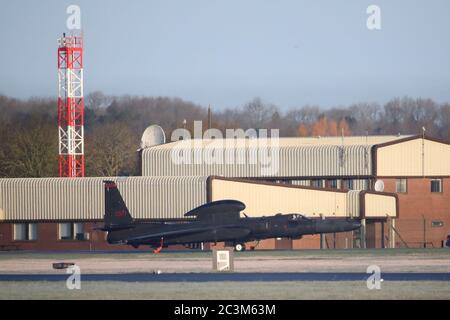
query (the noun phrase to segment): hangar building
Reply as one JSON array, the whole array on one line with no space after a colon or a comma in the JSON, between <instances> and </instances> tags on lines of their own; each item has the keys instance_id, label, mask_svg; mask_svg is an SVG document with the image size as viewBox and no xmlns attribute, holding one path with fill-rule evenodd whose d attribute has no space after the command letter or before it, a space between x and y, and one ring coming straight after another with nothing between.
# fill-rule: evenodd
<instances>
[{"instance_id":1,"label":"hangar building","mask_svg":"<svg viewBox=\"0 0 450 320\"><path fill-rule=\"evenodd\" d=\"M109 179L116 180L133 217L142 221L185 220L184 213L209 201L232 198L243 201L246 205L245 213L251 217L295 212L318 218L351 217L361 218L363 225L361 231L327 236L308 236L300 240L274 239L248 245L260 248L286 248L423 247L440 247L449 231L450 219L449 177L450 169L450 144L423 136L369 136L357 137L280 138L276 140L259 138L239 139L186 140L147 147L140 151L142 175L137 177L0 179L0 249L91 250L130 249L124 246L111 246L106 243L104 233L93 229L101 225L104 205L102 180Z\"/></svg>"}]
</instances>

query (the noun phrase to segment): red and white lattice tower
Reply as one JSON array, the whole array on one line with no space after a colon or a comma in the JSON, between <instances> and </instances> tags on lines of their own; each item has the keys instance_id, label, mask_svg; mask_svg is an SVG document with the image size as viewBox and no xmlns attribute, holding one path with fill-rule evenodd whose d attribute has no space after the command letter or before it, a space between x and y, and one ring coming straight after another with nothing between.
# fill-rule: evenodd
<instances>
[{"instance_id":1,"label":"red and white lattice tower","mask_svg":"<svg viewBox=\"0 0 450 320\"><path fill-rule=\"evenodd\" d=\"M59 143L59 171L61 177L84 177L84 108L83 85L83 35L73 35L67 36L64 34L58 41L58 74L59 86L58 109Z\"/></svg>"}]
</instances>

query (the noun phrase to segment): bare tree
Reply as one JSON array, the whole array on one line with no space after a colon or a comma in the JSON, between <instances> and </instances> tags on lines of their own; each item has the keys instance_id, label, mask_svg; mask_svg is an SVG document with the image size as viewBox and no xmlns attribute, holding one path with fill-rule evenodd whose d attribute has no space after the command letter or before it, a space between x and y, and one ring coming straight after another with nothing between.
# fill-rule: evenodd
<instances>
[{"instance_id":1,"label":"bare tree","mask_svg":"<svg viewBox=\"0 0 450 320\"><path fill-rule=\"evenodd\" d=\"M361 102L348 107L342 106L325 109L318 106L307 105L282 112L274 105L256 98L244 105L219 111L212 106L212 122L214 127L224 131L228 128L280 128L280 136L341 135L341 128L345 128L345 134L411 134L420 133L423 126L427 129L427 134L450 141L450 105L446 103L440 105L430 99L402 97L393 99L382 105ZM132 175L138 173L136 152L141 134L148 125L157 124L163 127L168 137L173 130L183 126L183 120L186 119L186 128L192 130L193 120L203 120L206 127L207 108L178 98L158 97L108 96L98 91L88 95L86 102L85 120L86 154L86 171L89 176ZM46 98L34 98L22 100L0 95L0 177L27 177L54 176L58 174L57 152L58 154L56 99Z\"/></svg>"},{"instance_id":2,"label":"bare tree","mask_svg":"<svg viewBox=\"0 0 450 320\"><path fill-rule=\"evenodd\" d=\"M365 135L366 133L373 134L380 134L379 123L382 117L382 112L381 108L378 104L374 103L359 103L350 106L348 110L350 114L351 114L355 121L352 131L356 134Z\"/></svg>"},{"instance_id":3,"label":"bare tree","mask_svg":"<svg viewBox=\"0 0 450 320\"><path fill-rule=\"evenodd\" d=\"M99 126L93 130L92 134L86 142L86 153L87 175L92 176L107 176L130 175L136 174L137 167L137 156L136 151L138 147L139 136L135 135L128 125L122 123L110 123Z\"/></svg>"},{"instance_id":4,"label":"bare tree","mask_svg":"<svg viewBox=\"0 0 450 320\"><path fill-rule=\"evenodd\" d=\"M112 101L113 98L105 95L103 92L99 91L95 91L90 93L86 96L85 103L86 108L88 108L97 110L102 108L106 108Z\"/></svg>"},{"instance_id":5,"label":"bare tree","mask_svg":"<svg viewBox=\"0 0 450 320\"><path fill-rule=\"evenodd\" d=\"M258 96L252 100L245 105L243 112L245 116L248 121L248 126L256 129L263 128L270 122L274 113L278 111L277 107L271 104L267 104L262 101Z\"/></svg>"},{"instance_id":6,"label":"bare tree","mask_svg":"<svg viewBox=\"0 0 450 320\"><path fill-rule=\"evenodd\" d=\"M58 154L57 143L57 128L48 124L31 124L26 128L17 128L9 127L7 133L3 132L1 136L2 140L7 139L7 143L0 149L0 175L4 177L49 177L58 175L57 154Z\"/></svg>"},{"instance_id":7,"label":"bare tree","mask_svg":"<svg viewBox=\"0 0 450 320\"><path fill-rule=\"evenodd\" d=\"M441 105L438 112L439 116L436 121L437 129L439 133L439 137L448 141L450 141L450 103L446 103Z\"/></svg>"}]
</instances>

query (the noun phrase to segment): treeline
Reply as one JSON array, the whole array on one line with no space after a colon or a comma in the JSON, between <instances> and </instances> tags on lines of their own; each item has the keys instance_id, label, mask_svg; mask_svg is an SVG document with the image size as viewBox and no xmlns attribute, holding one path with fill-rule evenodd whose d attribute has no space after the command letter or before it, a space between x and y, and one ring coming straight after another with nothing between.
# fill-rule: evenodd
<instances>
[{"instance_id":1,"label":"treeline","mask_svg":"<svg viewBox=\"0 0 450 320\"><path fill-rule=\"evenodd\" d=\"M420 134L425 127L427 135L446 140L450 140L450 104L446 103L440 104L430 99L416 99L406 97L394 99L383 105L372 103L359 103L351 105L324 109L318 106L307 105L282 112L279 107L256 98L242 106L218 111L212 106L211 126L224 131L231 128L280 129L280 136L323 136L354 135ZM208 107L198 105L176 98L123 96L119 97L107 96L100 92L94 92L87 96L85 102L85 138L86 176L136 175L139 171L136 151L139 147L140 138L146 127L152 124L158 124L164 129L169 140L173 129L184 127L192 132L194 120L202 120L205 130L208 123ZM33 98L26 100L19 100L0 95L0 177L41 177L58 176L58 148L57 103L56 99Z\"/></svg>"}]
</instances>

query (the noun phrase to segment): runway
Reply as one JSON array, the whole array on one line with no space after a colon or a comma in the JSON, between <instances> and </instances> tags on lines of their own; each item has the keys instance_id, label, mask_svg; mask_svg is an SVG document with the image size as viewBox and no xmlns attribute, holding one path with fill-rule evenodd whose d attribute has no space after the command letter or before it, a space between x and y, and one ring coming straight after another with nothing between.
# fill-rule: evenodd
<instances>
[{"instance_id":1,"label":"runway","mask_svg":"<svg viewBox=\"0 0 450 320\"><path fill-rule=\"evenodd\" d=\"M274 282L297 281L366 281L371 274L363 273L354 273L340 272L334 273L322 272L316 273L312 272L298 273L284 272L286 273L164 273L160 274L150 273L131 273L109 274L81 274L81 281L108 281L131 282L220 282L224 281L247 282ZM380 278L384 281L450 281L450 273L409 273L382 273ZM0 274L0 281L28 281L32 282L39 281L66 281L70 274Z\"/></svg>"}]
</instances>

